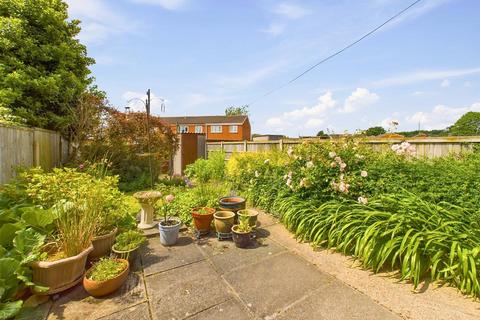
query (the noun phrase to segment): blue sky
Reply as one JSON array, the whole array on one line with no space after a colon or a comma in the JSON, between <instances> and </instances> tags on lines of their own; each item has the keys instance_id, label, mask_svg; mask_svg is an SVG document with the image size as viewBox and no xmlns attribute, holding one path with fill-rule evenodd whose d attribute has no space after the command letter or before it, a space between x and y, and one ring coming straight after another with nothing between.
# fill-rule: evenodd
<instances>
[{"instance_id":1,"label":"blue sky","mask_svg":"<svg viewBox=\"0 0 480 320\"><path fill-rule=\"evenodd\" d=\"M106 91L111 103L122 110L132 97L143 97L147 87L153 91L153 112L160 115L199 115L222 114L227 106L247 104L270 90L283 84L323 58L360 37L408 5L413 0L325 0L319 1L223 0L68 0L70 17L82 20L81 41L87 45L88 53L98 61L92 71L100 88ZM424 0L405 15L361 43L317 68L289 86L250 105L250 116L254 133L282 133L292 136L313 134L328 129L338 133L378 125L388 126L389 120L399 120L399 130L445 128L467 111L480 111L480 0ZM160 113L161 98L166 100L166 113ZM135 109L141 105L130 104Z\"/></svg>"}]
</instances>

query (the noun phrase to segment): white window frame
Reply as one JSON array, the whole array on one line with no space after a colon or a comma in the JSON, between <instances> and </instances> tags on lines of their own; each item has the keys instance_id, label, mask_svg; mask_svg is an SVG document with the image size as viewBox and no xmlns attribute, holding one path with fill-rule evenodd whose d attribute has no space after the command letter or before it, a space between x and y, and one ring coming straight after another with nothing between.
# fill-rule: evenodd
<instances>
[{"instance_id":1,"label":"white window frame","mask_svg":"<svg viewBox=\"0 0 480 320\"><path fill-rule=\"evenodd\" d=\"M210 128L210 133L215 133L213 134L218 133L216 134L221 133L222 133L223 127L224 126L218 125L211 125Z\"/></svg>"},{"instance_id":2,"label":"white window frame","mask_svg":"<svg viewBox=\"0 0 480 320\"><path fill-rule=\"evenodd\" d=\"M179 125L179 129L178 132L181 133L188 133L189 130L188 125Z\"/></svg>"},{"instance_id":3,"label":"white window frame","mask_svg":"<svg viewBox=\"0 0 480 320\"><path fill-rule=\"evenodd\" d=\"M238 133L238 125L230 125L229 128L229 132L232 133Z\"/></svg>"},{"instance_id":4,"label":"white window frame","mask_svg":"<svg viewBox=\"0 0 480 320\"><path fill-rule=\"evenodd\" d=\"M195 125L195 133L203 133L203 126L201 125Z\"/></svg>"}]
</instances>

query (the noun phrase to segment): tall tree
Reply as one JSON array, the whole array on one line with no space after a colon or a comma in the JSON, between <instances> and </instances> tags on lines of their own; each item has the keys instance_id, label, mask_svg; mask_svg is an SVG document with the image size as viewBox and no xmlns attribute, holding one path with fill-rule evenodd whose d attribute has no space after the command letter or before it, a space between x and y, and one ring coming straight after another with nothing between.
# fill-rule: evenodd
<instances>
[{"instance_id":1,"label":"tall tree","mask_svg":"<svg viewBox=\"0 0 480 320\"><path fill-rule=\"evenodd\" d=\"M248 115L249 113L249 109L248 111L249 106L247 105L242 105L244 106L235 107L237 106L232 106L228 107L225 111L225 115L227 116L240 115Z\"/></svg>"},{"instance_id":2,"label":"tall tree","mask_svg":"<svg viewBox=\"0 0 480 320\"><path fill-rule=\"evenodd\" d=\"M383 127L379 126L374 126L376 127L371 127L366 130L365 133L368 136L376 136L387 133L386 132L386 131Z\"/></svg>"},{"instance_id":3,"label":"tall tree","mask_svg":"<svg viewBox=\"0 0 480 320\"><path fill-rule=\"evenodd\" d=\"M459 119L456 122L453 126L449 128L449 134L454 135L480 135L480 112L467 112Z\"/></svg>"},{"instance_id":4,"label":"tall tree","mask_svg":"<svg viewBox=\"0 0 480 320\"><path fill-rule=\"evenodd\" d=\"M88 68L95 61L87 56L86 47L75 38L80 31L79 20L68 20L67 4L60 0L0 0L0 107L5 107L11 109L14 116L24 119L28 125L64 131L71 122L71 110L77 104L83 93L92 80L89 76L90 72Z\"/></svg>"}]
</instances>

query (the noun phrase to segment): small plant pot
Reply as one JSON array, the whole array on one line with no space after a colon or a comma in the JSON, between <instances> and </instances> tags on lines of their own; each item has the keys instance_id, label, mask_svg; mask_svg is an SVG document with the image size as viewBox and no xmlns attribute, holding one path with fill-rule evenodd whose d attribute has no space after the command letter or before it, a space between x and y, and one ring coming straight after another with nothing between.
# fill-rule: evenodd
<instances>
[{"instance_id":1,"label":"small plant pot","mask_svg":"<svg viewBox=\"0 0 480 320\"><path fill-rule=\"evenodd\" d=\"M55 261L35 261L29 264L32 270L32 281L36 284L50 288L46 291L38 294L47 295L58 293L68 289L74 286L82 280L85 271L85 267L88 255L93 250L93 246L91 244L90 247L86 249L82 252L75 256L62 259Z\"/></svg>"},{"instance_id":2,"label":"small plant pot","mask_svg":"<svg viewBox=\"0 0 480 320\"><path fill-rule=\"evenodd\" d=\"M85 275L83 279L83 285L86 291L92 296L96 297L100 297L108 295L114 292L120 288L126 280L128 276L129 272L129 261L122 259L117 259L117 260L126 262L126 268L119 274L114 278L108 280L102 281L98 281L92 280L87 278L93 267L88 270Z\"/></svg>"},{"instance_id":3,"label":"small plant pot","mask_svg":"<svg viewBox=\"0 0 480 320\"><path fill-rule=\"evenodd\" d=\"M237 213L238 210L242 210L246 208L246 202L244 198L235 196L231 196L233 197L222 197L219 201L219 205L221 209L227 211L231 211L235 213Z\"/></svg>"},{"instance_id":4,"label":"small plant pot","mask_svg":"<svg viewBox=\"0 0 480 320\"><path fill-rule=\"evenodd\" d=\"M91 260L96 260L109 254L114 243L116 234L117 232L117 228L114 229L114 230L109 233L105 235L99 236L94 237L92 240L93 250L87 257Z\"/></svg>"},{"instance_id":5,"label":"small plant pot","mask_svg":"<svg viewBox=\"0 0 480 320\"><path fill-rule=\"evenodd\" d=\"M170 218L169 221L173 221L176 223L172 225L163 225L164 221L162 221L157 225L159 225L160 239L161 244L165 246L170 246L174 245L177 241L178 240L179 230L181 225L181 221L179 219L175 218Z\"/></svg>"},{"instance_id":6,"label":"small plant pot","mask_svg":"<svg viewBox=\"0 0 480 320\"><path fill-rule=\"evenodd\" d=\"M258 212L258 211L251 209L243 209L245 210L240 210L237 212L238 216L248 216L249 220L249 226L253 228L255 228L257 224Z\"/></svg>"},{"instance_id":7,"label":"small plant pot","mask_svg":"<svg viewBox=\"0 0 480 320\"><path fill-rule=\"evenodd\" d=\"M133 264L136 259L137 259L140 246L127 251L117 250L114 244L112 247L112 253L113 251L115 257L119 259L124 259L128 260L130 264Z\"/></svg>"},{"instance_id":8,"label":"small plant pot","mask_svg":"<svg viewBox=\"0 0 480 320\"><path fill-rule=\"evenodd\" d=\"M238 248L245 248L249 246L250 246L252 238L252 233L250 232L244 233L246 232L241 232L237 231L238 226L236 225L232 227L232 234L233 240L235 244Z\"/></svg>"},{"instance_id":9,"label":"small plant pot","mask_svg":"<svg viewBox=\"0 0 480 320\"><path fill-rule=\"evenodd\" d=\"M202 207L204 208L194 208L192 211L192 215L194 222L194 224L197 230L200 234L207 234L210 232L211 226L212 221L214 217L213 216L215 212L215 208ZM204 213L199 213L202 209L208 212Z\"/></svg>"},{"instance_id":10,"label":"small plant pot","mask_svg":"<svg viewBox=\"0 0 480 320\"><path fill-rule=\"evenodd\" d=\"M214 221L216 232L220 234L230 234L231 232L231 228L233 227L234 223L235 213L234 213L230 211L218 211L214 213Z\"/></svg>"}]
</instances>

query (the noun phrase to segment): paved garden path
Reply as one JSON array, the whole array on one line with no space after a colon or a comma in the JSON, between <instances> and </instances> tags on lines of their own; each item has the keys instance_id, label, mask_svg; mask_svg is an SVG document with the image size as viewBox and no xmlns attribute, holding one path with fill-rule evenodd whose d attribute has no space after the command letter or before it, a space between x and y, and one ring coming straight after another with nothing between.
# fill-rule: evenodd
<instances>
[{"instance_id":1,"label":"paved garden path","mask_svg":"<svg viewBox=\"0 0 480 320\"><path fill-rule=\"evenodd\" d=\"M158 237L150 238L141 258L134 266L127 283L114 295L101 299L90 298L80 285L63 294L56 300L42 305L38 310L38 317L49 319L136 319L206 319L210 320L221 319L235 320L252 319L378 319L387 320L400 318L368 297L319 269L275 240L271 233L273 227L278 235L278 225L269 215L261 214L257 245L247 249L237 249L231 241L219 241L214 237L196 241L186 233L182 234L177 245L170 248L163 247L159 242ZM292 237L283 229L284 236Z\"/></svg>"}]
</instances>

